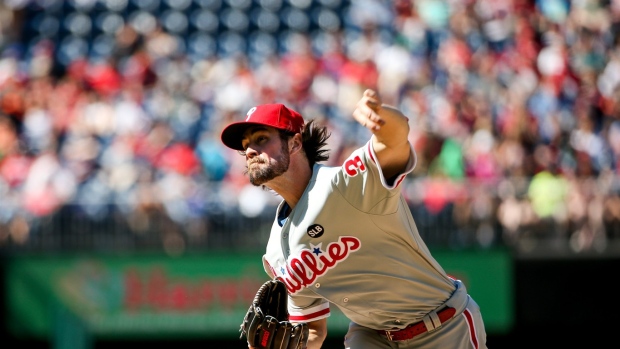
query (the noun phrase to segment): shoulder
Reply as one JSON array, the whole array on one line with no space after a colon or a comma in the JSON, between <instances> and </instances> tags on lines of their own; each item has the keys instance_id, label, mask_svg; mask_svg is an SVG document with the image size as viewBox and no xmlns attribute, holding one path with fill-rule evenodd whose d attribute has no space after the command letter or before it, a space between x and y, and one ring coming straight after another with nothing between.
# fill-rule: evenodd
<instances>
[{"instance_id":1,"label":"shoulder","mask_svg":"<svg viewBox=\"0 0 620 349\"><path fill-rule=\"evenodd\" d=\"M321 164L315 164L313 168L313 176L312 180L321 180L327 178L333 177L335 175L340 171L341 171L341 166L328 166Z\"/></svg>"}]
</instances>

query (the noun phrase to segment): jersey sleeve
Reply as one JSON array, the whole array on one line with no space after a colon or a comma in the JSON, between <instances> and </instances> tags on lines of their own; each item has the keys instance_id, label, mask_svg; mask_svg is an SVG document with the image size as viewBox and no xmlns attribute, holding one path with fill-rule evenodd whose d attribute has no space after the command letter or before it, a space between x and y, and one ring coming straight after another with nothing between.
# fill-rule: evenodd
<instances>
[{"instance_id":1,"label":"jersey sleeve","mask_svg":"<svg viewBox=\"0 0 620 349\"><path fill-rule=\"evenodd\" d=\"M370 164L373 169L377 171L382 185L385 189L391 190L396 189L408 174L412 172L417 162L417 155L412 145L410 143L410 155L409 160L403 172L399 174L393 179L388 183L388 180L383 176L383 172L380 165L377 160L377 157L372 146L372 141L368 141L364 148L367 151L365 152L370 158Z\"/></svg>"},{"instance_id":2,"label":"jersey sleeve","mask_svg":"<svg viewBox=\"0 0 620 349\"><path fill-rule=\"evenodd\" d=\"M272 266L269 263L266 256L264 255L263 254L262 261L264 270L268 276L272 279L273 279L276 277L276 273Z\"/></svg>"},{"instance_id":3,"label":"jersey sleeve","mask_svg":"<svg viewBox=\"0 0 620 349\"><path fill-rule=\"evenodd\" d=\"M371 141L369 141L364 146L357 149L343 162L341 169L334 182L335 187L346 200L350 204L355 207L364 212L379 214L389 214L396 210L397 203L400 192L400 185L406 176L414 170L416 162L416 154L414 149L411 145L411 154L408 163L401 173L388 181L383 175L380 165L377 160Z\"/></svg>"},{"instance_id":4,"label":"jersey sleeve","mask_svg":"<svg viewBox=\"0 0 620 349\"><path fill-rule=\"evenodd\" d=\"M329 302L322 298L313 298L294 296L289 296L288 310L289 312L289 320L292 322L309 322L319 320L330 316L330 311Z\"/></svg>"}]
</instances>

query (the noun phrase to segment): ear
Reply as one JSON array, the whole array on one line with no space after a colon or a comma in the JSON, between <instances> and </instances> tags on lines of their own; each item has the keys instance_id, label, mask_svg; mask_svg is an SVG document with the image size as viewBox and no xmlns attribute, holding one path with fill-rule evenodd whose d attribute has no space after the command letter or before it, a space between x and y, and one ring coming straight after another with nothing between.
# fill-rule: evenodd
<instances>
[{"instance_id":1,"label":"ear","mask_svg":"<svg viewBox=\"0 0 620 349\"><path fill-rule=\"evenodd\" d=\"M298 133L293 136L293 137L289 139L289 149L291 153L293 153L297 152L302 149L302 145L301 134Z\"/></svg>"}]
</instances>

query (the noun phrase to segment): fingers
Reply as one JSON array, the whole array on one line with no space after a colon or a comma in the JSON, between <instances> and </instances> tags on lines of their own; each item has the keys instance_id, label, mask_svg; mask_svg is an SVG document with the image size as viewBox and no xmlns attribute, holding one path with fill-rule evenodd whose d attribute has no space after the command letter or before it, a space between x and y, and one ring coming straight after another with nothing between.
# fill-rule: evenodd
<instances>
[{"instance_id":1,"label":"fingers","mask_svg":"<svg viewBox=\"0 0 620 349\"><path fill-rule=\"evenodd\" d=\"M363 96L368 97L378 97L378 93L374 90L369 88L367 89L365 89L364 93L363 91Z\"/></svg>"},{"instance_id":2,"label":"fingers","mask_svg":"<svg viewBox=\"0 0 620 349\"><path fill-rule=\"evenodd\" d=\"M377 108L380 106L380 100L378 95L374 90L370 89L366 89L363 94L363 96L360 102L364 102L369 108L376 112L378 112Z\"/></svg>"},{"instance_id":3,"label":"fingers","mask_svg":"<svg viewBox=\"0 0 620 349\"><path fill-rule=\"evenodd\" d=\"M372 131L379 130L386 122L380 117L379 113L381 106L381 102L377 94L374 90L368 89L365 90L361 99L359 100L353 113L354 118L363 126Z\"/></svg>"},{"instance_id":4,"label":"fingers","mask_svg":"<svg viewBox=\"0 0 620 349\"><path fill-rule=\"evenodd\" d=\"M377 113L372 110L371 108L364 104L361 104L354 110L353 115L356 120L363 126L371 130L379 130L381 126L382 121L379 117Z\"/></svg>"}]
</instances>

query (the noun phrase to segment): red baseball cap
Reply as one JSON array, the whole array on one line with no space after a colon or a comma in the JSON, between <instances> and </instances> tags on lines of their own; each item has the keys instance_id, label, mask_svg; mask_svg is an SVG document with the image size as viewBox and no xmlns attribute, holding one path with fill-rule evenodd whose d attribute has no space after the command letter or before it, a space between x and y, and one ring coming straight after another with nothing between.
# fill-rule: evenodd
<instances>
[{"instance_id":1,"label":"red baseball cap","mask_svg":"<svg viewBox=\"0 0 620 349\"><path fill-rule=\"evenodd\" d=\"M289 108L282 104L265 104L251 108L247 113L244 121L232 123L225 127L221 134L221 141L228 147L237 150L243 150L241 142L244 133L248 127L258 125L263 125L286 131L293 133L300 133L304 125L304 119L299 113Z\"/></svg>"}]
</instances>

